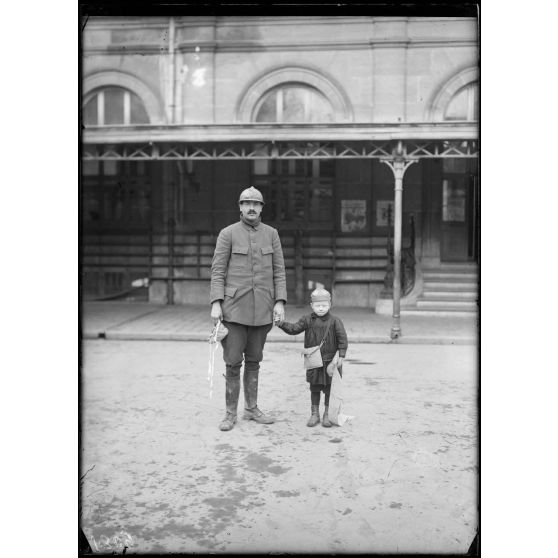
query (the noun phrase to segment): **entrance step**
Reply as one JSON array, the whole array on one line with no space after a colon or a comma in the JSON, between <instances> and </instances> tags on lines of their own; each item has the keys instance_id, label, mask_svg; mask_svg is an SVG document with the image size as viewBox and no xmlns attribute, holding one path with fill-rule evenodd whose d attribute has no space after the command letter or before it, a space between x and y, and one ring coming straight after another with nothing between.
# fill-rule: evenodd
<instances>
[{"instance_id":1,"label":"entrance step","mask_svg":"<svg viewBox=\"0 0 558 558\"><path fill-rule=\"evenodd\" d=\"M441 282L423 281L423 291L426 295L427 292L461 292L465 291L470 292L477 292L478 288L476 281L466 282Z\"/></svg>"},{"instance_id":2,"label":"entrance step","mask_svg":"<svg viewBox=\"0 0 558 558\"><path fill-rule=\"evenodd\" d=\"M471 301L476 302L478 295L476 290L442 291L443 290L435 291L428 291L424 290L422 296L422 300L435 301L450 301L454 300Z\"/></svg>"},{"instance_id":3,"label":"entrance step","mask_svg":"<svg viewBox=\"0 0 558 558\"><path fill-rule=\"evenodd\" d=\"M454 299L438 300L430 298L431 299L418 299L416 305L417 309L423 309L434 310L438 309L453 310L466 310L477 311L477 305L476 301L460 300Z\"/></svg>"},{"instance_id":4,"label":"entrance step","mask_svg":"<svg viewBox=\"0 0 558 558\"><path fill-rule=\"evenodd\" d=\"M444 310L438 309L413 309L409 308L407 309L401 309L399 313L403 316L414 316L447 317L470 317L475 315L475 313L470 311L457 310L443 309Z\"/></svg>"},{"instance_id":5,"label":"entrance step","mask_svg":"<svg viewBox=\"0 0 558 558\"><path fill-rule=\"evenodd\" d=\"M423 271L423 276L425 281L438 282L476 282L478 277L478 273L467 272L461 273L453 271L454 272L427 271Z\"/></svg>"},{"instance_id":6,"label":"entrance step","mask_svg":"<svg viewBox=\"0 0 558 558\"><path fill-rule=\"evenodd\" d=\"M469 263L452 263L423 269L423 291L413 306L401 311L409 315L429 315L470 316L478 313L478 265Z\"/></svg>"}]
</instances>

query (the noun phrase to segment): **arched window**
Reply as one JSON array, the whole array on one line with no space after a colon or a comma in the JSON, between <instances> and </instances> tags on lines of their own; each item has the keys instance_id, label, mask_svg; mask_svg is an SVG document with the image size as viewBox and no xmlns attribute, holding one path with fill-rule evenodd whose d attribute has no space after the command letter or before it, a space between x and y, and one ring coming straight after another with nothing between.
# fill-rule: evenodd
<instances>
[{"instance_id":1,"label":"arched window","mask_svg":"<svg viewBox=\"0 0 558 558\"><path fill-rule=\"evenodd\" d=\"M478 91L478 83L474 82L463 87L454 94L447 106L444 113L444 120L477 121L479 114Z\"/></svg>"},{"instance_id":2,"label":"arched window","mask_svg":"<svg viewBox=\"0 0 558 558\"><path fill-rule=\"evenodd\" d=\"M123 124L125 125L136 124L149 124L149 118L146 110L140 98L134 93L126 89L119 87L107 87L95 91L92 96L88 99L84 106L82 116L84 126L103 126Z\"/></svg>"},{"instance_id":3,"label":"arched window","mask_svg":"<svg viewBox=\"0 0 558 558\"><path fill-rule=\"evenodd\" d=\"M307 122L334 122L334 112L330 102L317 89L301 84L294 84L283 84L268 91L255 106L253 119L257 122L274 122L278 123Z\"/></svg>"}]
</instances>

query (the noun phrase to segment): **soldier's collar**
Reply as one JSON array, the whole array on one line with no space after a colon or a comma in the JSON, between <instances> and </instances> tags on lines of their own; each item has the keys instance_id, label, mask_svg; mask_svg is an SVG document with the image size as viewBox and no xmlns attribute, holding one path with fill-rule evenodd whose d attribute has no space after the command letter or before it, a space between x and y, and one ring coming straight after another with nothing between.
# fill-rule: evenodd
<instances>
[{"instance_id":1,"label":"soldier's collar","mask_svg":"<svg viewBox=\"0 0 558 558\"><path fill-rule=\"evenodd\" d=\"M253 225L246 222L241 215L240 219L241 223L248 229L254 229L259 230L259 228L261 224L261 218L254 224Z\"/></svg>"}]
</instances>

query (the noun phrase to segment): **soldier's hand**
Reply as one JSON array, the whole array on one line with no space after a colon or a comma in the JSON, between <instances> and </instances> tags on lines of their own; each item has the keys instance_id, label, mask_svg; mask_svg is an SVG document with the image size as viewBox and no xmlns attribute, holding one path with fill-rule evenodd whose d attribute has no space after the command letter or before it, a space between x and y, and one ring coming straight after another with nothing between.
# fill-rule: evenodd
<instances>
[{"instance_id":1,"label":"soldier's hand","mask_svg":"<svg viewBox=\"0 0 558 558\"><path fill-rule=\"evenodd\" d=\"M280 316L275 315L274 318L274 323L276 326L280 326L283 322L284 320L279 317Z\"/></svg>"},{"instance_id":2,"label":"soldier's hand","mask_svg":"<svg viewBox=\"0 0 558 558\"><path fill-rule=\"evenodd\" d=\"M275 304L273 312L274 314L274 320L279 319L281 323L283 321L284 321L285 314L284 309L284 303L281 301L277 301Z\"/></svg>"},{"instance_id":3,"label":"soldier's hand","mask_svg":"<svg viewBox=\"0 0 558 558\"><path fill-rule=\"evenodd\" d=\"M340 368L342 367L344 359L344 357L339 357L337 361L337 367Z\"/></svg>"},{"instance_id":4,"label":"soldier's hand","mask_svg":"<svg viewBox=\"0 0 558 558\"><path fill-rule=\"evenodd\" d=\"M215 301L212 305L211 310L211 318L214 324L216 324L218 320L222 320L222 313L221 304L219 301Z\"/></svg>"}]
</instances>

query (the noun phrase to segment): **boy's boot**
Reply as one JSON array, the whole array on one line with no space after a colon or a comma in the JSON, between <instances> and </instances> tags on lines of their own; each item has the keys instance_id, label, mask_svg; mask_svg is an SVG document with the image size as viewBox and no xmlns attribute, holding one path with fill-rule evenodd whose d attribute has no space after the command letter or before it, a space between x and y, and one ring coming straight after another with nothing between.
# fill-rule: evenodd
<instances>
[{"instance_id":1,"label":"boy's boot","mask_svg":"<svg viewBox=\"0 0 558 558\"><path fill-rule=\"evenodd\" d=\"M328 406L325 406L322 422L322 426L325 427L331 427L332 425L331 421L329 420L328 413Z\"/></svg>"},{"instance_id":2,"label":"boy's boot","mask_svg":"<svg viewBox=\"0 0 558 558\"><path fill-rule=\"evenodd\" d=\"M273 418L259 410L257 406L258 381L259 371L259 363L246 362L244 370L244 388L245 408L243 416L244 420L253 420L262 424L271 424L275 422Z\"/></svg>"},{"instance_id":3,"label":"boy's boot","mask_svg":"<svg viewBox=\"0 0 558 558\"><path fill-rule=\"evenodd\" d=\"M221 431L231 431L237 420L237 410L240 388L240 366L234 366L226 365L226 415L219 427Z\"/></svg>"},{"instance_id":4,"label":"boy's boot","mask_svg":"<svg viewBox=\"0 0 558 558\"><path fill-rule=\"evenodd\" d=\"M311 405L311 416L308 421L307 424L308 427L313 427L320 423L319 410L319 405Z\"/></svg>"}]
</instances>

